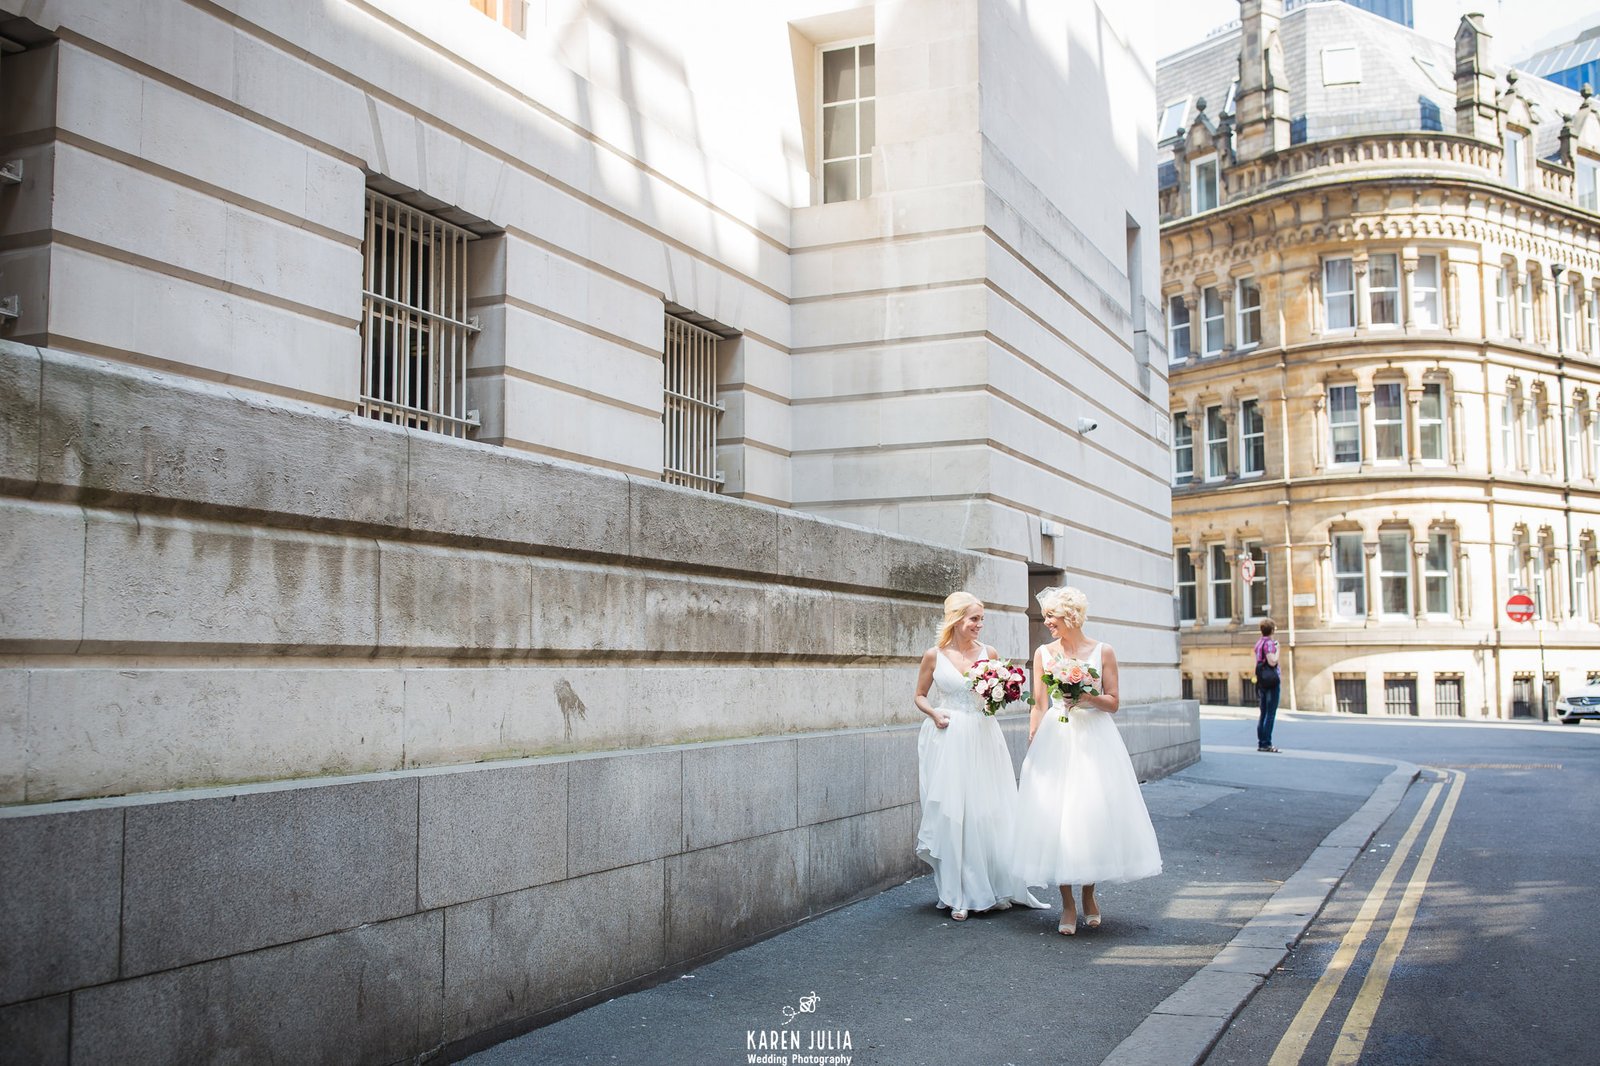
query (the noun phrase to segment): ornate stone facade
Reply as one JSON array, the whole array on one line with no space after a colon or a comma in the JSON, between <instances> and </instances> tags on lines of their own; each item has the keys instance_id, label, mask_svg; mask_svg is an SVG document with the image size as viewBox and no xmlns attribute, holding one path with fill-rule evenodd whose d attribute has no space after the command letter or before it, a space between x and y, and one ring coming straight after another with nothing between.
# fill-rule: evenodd
<instances>
[{"instance_id":1,"label":"ornate stone facade","mask_svg":"<svg viewBox=\"0 0 1600 1066\"><path fill-rule=\"evenodd\" d=\"M1600 227L1593 182L1600 151L1600 107L1594 99L1493 69L1481 16L1463 18L1453 48L1341 4L1307 4L1283 16L1281 3L1243 0L1241 30L1163 61L1157 90L1171 117L1180 101L1194 104L1164 147L1162 250L1174 438L1174 543L1184 688L1205 702L1252 702L1252 643L1268 615L1286 644L1284 707L1497 719L1540 714L1536 677L1546 675L1551 698L1600 674ZM1520 590L1536 598L1542 618L1529 625L1508 621L1503 603ZM1213 116L1198 94L1230 101ZM1396 54L1414 58L1414 70L1386 66Z\"/></svg>"}]
</instances>

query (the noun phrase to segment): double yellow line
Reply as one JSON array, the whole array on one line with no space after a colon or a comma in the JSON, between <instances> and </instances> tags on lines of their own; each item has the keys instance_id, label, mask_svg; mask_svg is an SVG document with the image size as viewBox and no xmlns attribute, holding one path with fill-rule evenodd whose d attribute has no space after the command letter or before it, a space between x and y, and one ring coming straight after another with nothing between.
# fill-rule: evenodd
<instances>
[{"instance_id":1,"label":"double yellow line","mask_svg":"<svg viewBox=\"0 0 1600 1066\"><path fill-rule=\"evenodd\" d=\"M1450 780L1436 782L1429 788L1417 813L1367 897L1325 971L1297 1013L1270 1060L1269 1066L1298 1066L1358 952L1371 931L1402 868L1448 783L1446 801L1404 890L1388 932L1380 946L1336 1040L1328 1066L1350 1066L1358 1061L1371 1031L1372 1022L1395 965L1407 938L1467 776L1459 771L1444 771Z\"/></svg>"}]
</instances>

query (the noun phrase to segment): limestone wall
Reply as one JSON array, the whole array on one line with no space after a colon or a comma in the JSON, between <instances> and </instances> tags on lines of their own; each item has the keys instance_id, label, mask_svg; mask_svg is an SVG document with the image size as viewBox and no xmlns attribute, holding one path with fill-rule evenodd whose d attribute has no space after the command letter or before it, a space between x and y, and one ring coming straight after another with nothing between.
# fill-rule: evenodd
<instances>
[{"instance_id":1,"label":"limestone wall","mask_svg":"<svg viewBox=\"0 0 1600 1066\"><path fill-rule=\"evenodd\" d=\"M383 1063L444 1047L459 1050L765 934L915 874L917 715L909 703L916 654L932 640L940 596L959 585L995 600L986 637L1007 652L1023 646L1026 622L1000 595L1022 564L377 423L95 359L0 342L0 801L0 1042L44 1063L74 1057L160 1063L237 1050L254 1058ZM1118 718L1142 776L1155 776L1199 758L1195 705L1176 701L1129 706ZM1006 724L1018 762L1025 720Z\"/></svg>"}]
</instances>

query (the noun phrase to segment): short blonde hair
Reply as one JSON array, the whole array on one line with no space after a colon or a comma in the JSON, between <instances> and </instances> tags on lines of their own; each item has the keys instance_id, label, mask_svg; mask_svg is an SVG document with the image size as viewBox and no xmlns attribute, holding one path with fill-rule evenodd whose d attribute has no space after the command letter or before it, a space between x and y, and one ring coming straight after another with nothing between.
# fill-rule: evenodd
<instances>
[{"instance_id":1,"label":"short blonde hair","mask_svg":"<svg viewBox=\"0 0 1600 1066\"><path fill-rule=\"evenodd\" d=\"M1048 589L1039 599L1043 614L1048 617L1061 617L1070 627L1081 628L1088 617L1088 599L1083 591L1075 587Z\"/></svg>"},{"instance_id":2,"label":"short blonde hair","mask_svg":"<svg viewBox=\"0 0 1600 1066\"><path fill-rule=\"evenodd\" d=\"M983 602L969 592L958 591L949 595L944 602L944 615L938 634L938 647L947 647L953 639L954 628L974 605L981 606Z\"/></svg>"}]
</instances>

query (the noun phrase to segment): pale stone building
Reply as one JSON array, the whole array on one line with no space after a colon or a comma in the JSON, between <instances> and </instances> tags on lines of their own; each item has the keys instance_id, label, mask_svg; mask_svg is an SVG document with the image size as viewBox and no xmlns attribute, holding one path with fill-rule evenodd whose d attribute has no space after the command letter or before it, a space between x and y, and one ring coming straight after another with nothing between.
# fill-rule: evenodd
<instances>
[{"instance_id":1,"label":"pale stone building","mask_svg":"<svg viewBox=\"0 0 1600 1066\"><path fill-rule=\"evenodd\" d=\"M1254 702L1251 649L1261 618L1273 617L1286 646L1283 704L1309 710L1500 718L1540 713L1536 677L1546 675L1551 695L1600 676L1600 323L1600 226L1594 180L1600 160L1600 105L1593 99L1494 65L1491 29L1478 15L1463 19L1454 42L1438 42L1344 4L1241 0L1241 27L1161 61L1157 103L1162 112L1162 295L1167 304L1174 427L1174 546L1184 688L1206 702ZM1534 598L1540 618L1532 625L1509 622L1503 604L1515 592Z\"/></svg>"},{"instance_id":2,"label":"pale stone building","mask_svg":"<svg viewBox=\"0 0 1600 1066\"><path fill-rule=\"evenodd\" d=\"M11 859L0 926L0 1034L89 1060L181 1061L229 1047L280 1061L397 1061L463 1048L916 874L915 666L949 590L967 586L990 604L988 642L1026 655L1034 587L1080 583L1124 664L1122 730L1144 775L1198 758L1197 710L1179 698L1177 625L1171 615L1166 360L1146 336L1159 323L1153 74L1135 59L1115 9L1011 0L701 0L695 3L474 0L0 0L0 849Z\"/></svg>"}]
</instances>

